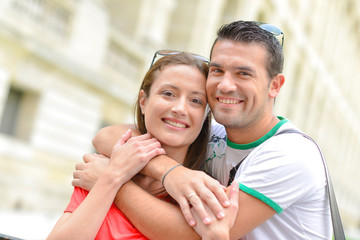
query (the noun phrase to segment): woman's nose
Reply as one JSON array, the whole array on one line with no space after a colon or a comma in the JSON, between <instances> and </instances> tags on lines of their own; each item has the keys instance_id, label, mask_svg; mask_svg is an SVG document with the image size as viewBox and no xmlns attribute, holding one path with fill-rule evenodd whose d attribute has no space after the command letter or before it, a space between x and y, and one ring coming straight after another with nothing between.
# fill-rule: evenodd
<instances>
[{"instance_id":1,"label":"woman's nose","mask_svg":"<svg viewBox=\"0 0 360 240\"><path fill-rule=\"evenodd\" d=\"M174 104L172 108L172 111L178 114L182 115L186 115L187 111L187 100L184 98L180 98L173 102Z\"/></svg>"}]
</instances>

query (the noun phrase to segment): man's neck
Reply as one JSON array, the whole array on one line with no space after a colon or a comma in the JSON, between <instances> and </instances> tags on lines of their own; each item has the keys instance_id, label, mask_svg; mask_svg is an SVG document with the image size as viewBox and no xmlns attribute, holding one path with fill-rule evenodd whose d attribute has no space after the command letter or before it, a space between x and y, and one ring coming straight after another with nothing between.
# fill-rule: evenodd
<instances>
[{"instance_id":1,"label":"man's neck","mask_svg":"<svg viewBox=\"0 0 360 240\"><path fill-rule=\"evenodd\" d=\"M247 144L255 141L261 138L262 137L272 129L280 120L274 115L273 115L269 118L265 118L258 122L250 126L243 128L226 128L227 136L230 141L236 144Z\"/></svg>"}]
</instances>

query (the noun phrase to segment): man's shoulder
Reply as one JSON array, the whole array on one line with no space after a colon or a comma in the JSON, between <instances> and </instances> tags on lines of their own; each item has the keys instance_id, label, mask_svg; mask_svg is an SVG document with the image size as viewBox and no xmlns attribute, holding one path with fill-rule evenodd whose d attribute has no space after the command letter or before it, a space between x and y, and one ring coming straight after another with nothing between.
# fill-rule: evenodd
<instances>
[{"instance_id":1,"label":"man's shoulder","mask_svg":"<svg viewBox=\"0 0 360 240\"><path fill-rule=\"evenodd\" d=\"M219 142L227 142L227 138L226 131L224 126L214 121L213 121L211 125L211 129L209 141L210 144L215 144Z\"/></svg>"},{"instance_id":2,"label":"man's shoulder","mask_svg":"<svg viewBox=\"0 0 360 240\"><path fill-rule=\"evenodd\" d=\"M211 135L226 135L226 131L224 126L223 125L219 123L214 120L211 123Z\"/></svg>"}]
</instances>

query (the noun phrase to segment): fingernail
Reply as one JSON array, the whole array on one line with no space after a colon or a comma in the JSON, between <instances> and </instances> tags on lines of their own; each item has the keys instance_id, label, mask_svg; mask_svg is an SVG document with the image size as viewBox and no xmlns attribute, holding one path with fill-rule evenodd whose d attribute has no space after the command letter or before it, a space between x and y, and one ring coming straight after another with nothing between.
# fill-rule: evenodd
<instances>
[{"instance_id":1,"label":"fingernail","mask_svg":"<svg viewBox=\"0 0 360 240\"><path fill-rule=\"evenodd\" d=\"M225 207L230 206L230 202L228 200L224 202L224 205Z\"/></svg>"},{"instance_id":2,"label":"fingernail","mask_svg":"<svg viewBox=\"0 0 360 240\"><path fill-rule=\"evenodd\" d=\"M189 225L191 226L195 226L195 221L194 220L190 220Z\"/></svg>"},{"instance_id":3,"label":"fingernail","mask_svg":"<svg viewBox=\"0 0 360 240\"><path fill-rule=\"evenodd\" d=\"M205 217L203 221L204 224L210 224L211 223L211 219L209 217Z\"/></svg>"},{"instance_id":4,"label":"fingernail","mask_svg":"<svg viewBox=\"0 0 360 240\"><path fill-rule=\"evenodd\" d=\"M224 212L220 211L217 216L219 220L220 219L221 219L225 216Z\"/></svg>"}]
</instances>

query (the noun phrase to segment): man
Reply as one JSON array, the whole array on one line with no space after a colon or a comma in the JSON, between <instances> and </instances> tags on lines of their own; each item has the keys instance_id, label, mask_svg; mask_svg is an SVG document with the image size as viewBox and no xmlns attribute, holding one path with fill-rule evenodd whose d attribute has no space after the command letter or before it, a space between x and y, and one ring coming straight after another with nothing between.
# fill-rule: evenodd
<instances>
[{"instance_id":1,"label":"man","mask_svg":"<svg viewBox=\"0 0 360 240\"><path fill-rule=\"evenodd\" d=\"M289 129L299 131L292 123L285 119L274 115L273 111L274 101L285 81L282 74L283 62L282 46L272 33L262 28L257 22L238 21L223 26L219 31L211 52L211 60L206 88L210 107L217 122L221 124L212 126L212 136L209 146L209 158L205 167L208 173L216 178L222 185L227 185L234 179L239 182L240 188L237 217L234 225L230 232L230 239L272 239L331 239L331 231L330 214L327 194L325 189L326 181L320 154L314 144L299 134L280 133ZM223 218L225 211L217 200L225 207L229 204L221 186L205 174L180 167L172 168L177 164L163 156L153 159L144 170L144 173L162 181L167 191L179 204L187 222L192 226L201 227L211 226L211 216L215 215L219 219ZM115 204L122 210L138 229L148 236L158 239L157 230L162 231L163 225L170 222L175 225L174 229L167 229L166 238L173 239L181 235L180 239L190 239L194 236L187 226L182 225L179 211L162 206L130 183L119 191ZM109 152L109 142L113 137L113 127L102 132L102 137L96 138L94 144L103 153ZM85 187L82 178L87 178L79 173L79 179L74 180L74 185ZM79 170L90 169L90 166L79 165ZM141 206L144 202L154 210ZM151 223L151 227L142 226ZM193 206L191 211L189 203Z\"/></svg>"}]
</instances>

